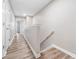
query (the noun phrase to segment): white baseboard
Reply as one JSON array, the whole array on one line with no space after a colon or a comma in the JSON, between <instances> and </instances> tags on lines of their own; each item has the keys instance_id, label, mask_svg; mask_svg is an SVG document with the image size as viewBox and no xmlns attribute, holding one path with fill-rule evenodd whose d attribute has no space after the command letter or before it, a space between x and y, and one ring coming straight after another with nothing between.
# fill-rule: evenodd
<instances>
[{"instance_id":1,"label":"white baseboard","mask_svg":"<svg viewBox=\"0 0 79 59\"><path fill-rule=\"evenodd\" d=\"M56 48L65 53L73 57L74 58L76 58L76 56L73 52L72 54L71 52L64 49L60 47L58 47L58 46L53 44L53 45L50 46L41 51L40 52L40 53L44 52L49 49L54 47L55 48Z\"/></svg>"},{"instance_id":2,"label":"white baseboard","mask_svg":"<svg viewBox=\"0 0 79 59\"><path fill-rule=\"evenodd\" d=\"M14 34L13 35L10 39L12 40L9 42L9 46L8 47L12 44L14 37L18 35L18 33L16 33Z\"/></svg>"},{"instance_id":3,"label":"white baseboard","mask_svg":"<svg viewBox=\"0 0 79 59\"><path fill-rule=\"evenodd\" d=\"M12 44L13 38L14 40L15 35L17 35L17 33L15 33L10 39L12 40L10 41L9 41L8 45L3 54L2 57L6 56L8 47Z\"/></svg>"},{"instance_id":4,"label":"white baseboard","mask_svg":"<svg viewBox=\"0 0 79 59\"><path fill-rule=\"evenodd\" d=\"M4 51L4 53L2 53L2 57L6 56L7 51Z\"/></svg>"}]
</instances>

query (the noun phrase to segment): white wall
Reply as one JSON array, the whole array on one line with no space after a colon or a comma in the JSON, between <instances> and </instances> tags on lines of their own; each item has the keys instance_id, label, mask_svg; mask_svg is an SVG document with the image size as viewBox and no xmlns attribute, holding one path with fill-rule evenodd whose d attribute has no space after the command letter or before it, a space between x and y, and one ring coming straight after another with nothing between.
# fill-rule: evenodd
<instances>
[{"instance_id":1,"label":"white wall","mask_svg":"<svg viewBox=\"0 0 79 59\"><path fill-rule=\"evenodd\" d=\"M75 12L76 14L75 9L75 0L53 0L55 1L51 2L51 4L46 8L38 14L35 16L35 19L39 22L37 23L41 24L41 26L40 30L41 28L40 33L40 39L42 39L46 36L49 31L55 31L54 35L49 39L45 41L45 42L41 44L42 49L43 49L52 44L55 44L65 49L74 53L75 53L75 49L76 51L75 47L75 43L76 39L75 34L76 36L75 31L76 31L75 27L76 19L75 14L76 16Z\"/></svg>"},{"instance_id":2,"label":"white wall","mask_svg":"<svg viewBox=\"0 0 79 59\"><path fill-rule=\"evenodd\" d=\"M27 16L25 17L16 17L16 26L16 31L20 30L21 34L23 32L24 32L25 29L32 25L33 25L33 17L31 16ZM20 26L20 28L21 29L18 28L18 24ZM17 22L20 22L20 25L18 23L17 25Z\"/></svg>"},{"instance_id":3,"label":"white wall","mask_svg":"<svg viewBox=\"0 0 79 59\"><path fill-rule=\"evenodd\" d=\"M25 17L16 17L16 30L17 32L20 31L20 33L24 35L25 39L29 45L32 50L32 51L34 54L36 58L40 56L39 52L40 54L40 46L39 33L40 26L37 24L36 25L36 20L32 18L34 17L30 16L27 16ZM19 24L17 24L18 20L20 23L20 27L19 29Z\"/></svg>"},{"instance_id":4,"label":"white wall","mask_svg":"<svg viewBox=\"0 0 79 59\"><path fill-rule=\"evenodd\" d=\"M33 52L36 58L37 58L41 55L39 55L40 51L40 42L39 37L40 39L39 34L40 26L38 25L34 25L30 26L24 30L24 33L23 31L25 38L26 36L26 40L27 42L27 39L30 44L31 49L32 47L32 52Z\"/></svg>"},{"instance_id":5,"label":"white wall","mask_svg":"<svg viewBox=\"0 0 79 59\"><path fill-rule=\"evenodd\" d=\"M5 0L3 3L3 7L2 10L3 8L2 16L3 20L2 18L3 23L3 27L2 34L3 37L2 42L3 51L2 52L2 56L4 56L7 49L11 40L12 35L15 33L15 17L13 13L8 0Z\"/></svg>"}]
</instances>

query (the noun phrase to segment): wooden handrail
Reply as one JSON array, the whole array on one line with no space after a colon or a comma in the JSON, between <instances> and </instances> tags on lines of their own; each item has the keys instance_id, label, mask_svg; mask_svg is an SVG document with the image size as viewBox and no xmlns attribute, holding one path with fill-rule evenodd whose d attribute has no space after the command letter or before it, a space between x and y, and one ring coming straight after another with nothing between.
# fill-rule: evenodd
<instances>
[{"instance_id":1,"label":"wooden handrail","mask_svg":"<svg viewBox=\"0 0 79 59\"><path fill-rule=\"evenodd\" d=\"M46 37L46 38L40 41L42 42L39 43L42 43L46 40L50 38L54 33L54 31L53 31L47 36Z\"/></svg>"}]
</instances>

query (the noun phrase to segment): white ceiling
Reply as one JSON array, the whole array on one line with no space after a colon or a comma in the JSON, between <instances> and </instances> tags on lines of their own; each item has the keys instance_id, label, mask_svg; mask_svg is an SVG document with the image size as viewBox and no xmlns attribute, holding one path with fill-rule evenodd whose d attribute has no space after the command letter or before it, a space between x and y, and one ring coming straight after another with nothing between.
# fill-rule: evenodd
<instances>
[{"instance_id":1,"label":"white ceiling","mask_svg":"<svg viewBox=\"0 0 79 59\"><path fill-rule=\"evenodd\" d=\"M16 16L23 16L28 15L32 16L39 12L39 11L47 6L52 0L9 0L14 13Z\"/></svg>"}]
</instances>

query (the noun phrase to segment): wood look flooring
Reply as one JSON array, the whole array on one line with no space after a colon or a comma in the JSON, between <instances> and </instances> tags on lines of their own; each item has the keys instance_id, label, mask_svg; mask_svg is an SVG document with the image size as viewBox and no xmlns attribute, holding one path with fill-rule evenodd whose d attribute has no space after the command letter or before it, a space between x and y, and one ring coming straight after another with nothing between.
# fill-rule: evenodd
<instances>
[{"instance_id":1,"label":"wood look flooring","mask_svg":"<svg viewBox=\"0 0 79 59\"><path fill-rule=\"evenodd\" d=\"M10 46L7 50L7 53L5 57L2 58L5 59L35 59L33 54L31 50L25 40L23 36L20 34L18 40L16 36L15 37L13 40L12 44Z\"/></svg>"},{"instance_id":2,"label":"wood look flooring","mask_svg":"<svg viewBox=\"0 0 79 59\"><path fill-rule=\"evenodd\" d=\"M29 46L26 42L23 36L23 35L20 34L18 39L16 35L15 38L14 38L12 43L7 50L7 53L5 57L2 58L5 59L36 59L34 56ZM49 49L41 53L41 56L38 58L37 59L76 59L70 56L65 53L62 52L55 48L50 48L52 49Z\"/></svg>"},{"instance_id":3,"label":"wood look flooring","mask_svg":"<svg viewBox=\"0 0 79 59\"><path fill-rule=\"evenodd\" d=\"M41 53L41 57L37 58L40 59L76 59L72 57L61 51L55 48L50 48L52 49L49 49Z\"/></svg>"}]
</instances>

